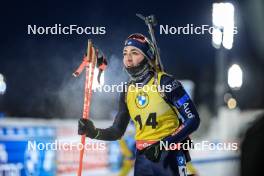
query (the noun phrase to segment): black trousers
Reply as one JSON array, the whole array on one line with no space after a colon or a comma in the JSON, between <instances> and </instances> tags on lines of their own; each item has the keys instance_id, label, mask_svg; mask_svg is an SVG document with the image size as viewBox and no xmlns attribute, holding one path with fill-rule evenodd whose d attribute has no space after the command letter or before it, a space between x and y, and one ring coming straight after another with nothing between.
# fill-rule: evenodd
<instances>
[{"instance_id":1,"label":"black trousers","mask_svg":"<svg viewBox=\"0 0 264 176\"><path fill-rule=\"evenodd\" d=\"M135 163L134 176L187 176L186 163L186 156L183 151L173 150L169 150L171 151L163 151L162 154L160 161L156 163L151 161L146 158L144 154L139 154L139 152L136 152L136 159Z\"/></svg>"}]
</instances>

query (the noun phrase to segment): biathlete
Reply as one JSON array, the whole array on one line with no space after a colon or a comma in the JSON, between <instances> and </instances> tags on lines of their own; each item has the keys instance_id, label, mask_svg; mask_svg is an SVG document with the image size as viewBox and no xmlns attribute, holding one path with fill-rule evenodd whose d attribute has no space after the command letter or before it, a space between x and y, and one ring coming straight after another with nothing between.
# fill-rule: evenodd
<instances>
[{"instance_id":1,"label":"biathlete","mask_svg":"<svg viewBox=\"0 0 264 176\"><path fill-rule=\"evenodd\" d=\"M109 128L103 129L96 128L91 120L87 119L80 119L78 126L78 134L82 135L84 134L88 137L93 139L111 141L121 139L126 129L131 118L134 122L136 131L135 135L136 145L136 158L134 172L134 176L184 176L195 173L187 173L186 165L190 162L189 152L180 148L169 149L164 147L164 145L170 146L170 144L181 143L188 140L188 136L198 128L200 123L200 119L194 104L180 82L176 80L171 76L164 72L162 72L155 68L155 51L153 45L148 38L141 34L132 34L125 41L123 52L123 61L124 67L130 78L127 89L127 91L120 93L119 102L119 109L113 123Z\"/></svg>"}]
</instances>

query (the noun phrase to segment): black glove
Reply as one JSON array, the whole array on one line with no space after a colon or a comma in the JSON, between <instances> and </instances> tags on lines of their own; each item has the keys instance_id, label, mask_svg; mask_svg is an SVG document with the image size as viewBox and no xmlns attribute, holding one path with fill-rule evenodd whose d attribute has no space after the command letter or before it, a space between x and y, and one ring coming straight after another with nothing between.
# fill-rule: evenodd
<instances>
[{"instance_id":1,"label":"black glove","mask_svg":"<svg viewBox=\"0 0 264 176\"><path fill-rule=\"evenodd\" d=\"M149 146L142 150L142 152L146 157L148 159L153 162L159 162L161 157L162 151L161 149L160 151L160 142L156 142L158 143L155 143Z\"/></svg>"},{"instance_id":2,"label":"black glove","mask_svg":"<svg viewBox=\"0 0 264 176\"><path fill-rule=\"evenodd\" d=\"M88 119L85 119L81 118L78 122L78 134L81 135L86 135L88 137L93 139L97 137L99 132L99 130L95 128L95 127L92 121Z\"/></svg>"}]
</instances>

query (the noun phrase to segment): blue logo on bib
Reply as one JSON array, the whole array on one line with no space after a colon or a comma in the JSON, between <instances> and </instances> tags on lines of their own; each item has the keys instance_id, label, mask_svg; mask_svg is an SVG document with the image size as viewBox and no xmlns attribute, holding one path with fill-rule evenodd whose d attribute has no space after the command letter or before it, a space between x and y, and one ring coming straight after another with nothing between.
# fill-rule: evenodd
<instances>
[{"instance_id":1,"label":"blue logo on bib","mask_svg":"<svg viewBox=\"0 0 264 176\"><path fill-rule=\"evenodd\" d=\"M139 108L143 108L148 105L149 99L148 95L144 92L140 92L137 96L136 99L136 104Z\"/></svg>"}]
</instances>

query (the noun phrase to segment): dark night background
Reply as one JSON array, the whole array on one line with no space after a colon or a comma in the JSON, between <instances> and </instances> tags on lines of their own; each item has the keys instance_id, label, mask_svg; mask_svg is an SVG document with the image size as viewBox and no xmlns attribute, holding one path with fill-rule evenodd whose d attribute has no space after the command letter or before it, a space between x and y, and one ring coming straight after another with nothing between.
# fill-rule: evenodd
<instances>
[{"instance_id":1,"label":"dark night background","mask_svg":"<svg viewBox=\"0 0 264 176\"><path fill-rule=\"evenodd\" d=\"M0 71L5 77L7 85L6 94L0 96L0 111L4 112L9 116L34 117L42 117L47 118L80 116L82 108L82 85L74 86L75 82L83 83L81 77L78 82L71 75L80 62L86 48L87 39L91 38L98 47L103 50L107 57L110 65L105 74L106 83L111 84L124 78L125 73L122 69L122 56L123 42L129 34L137 32L147 34L147 28L141 20L135 16L136 12L146 15L155 14L160 24L172 26L184 26L188 24L201 25L205 24L212 25L212 1L189 1L151 1L147 2L139 1L84 1L80 2L74 1L69 2L63 1L8 1L1 5L0 15L1 20L0 37ZM157 26L156 33L158 44L161 50L161 55L165 68L178 79L189 79L195 82L195 101L197 105L205 104L212 110L214 99L215 65L216 50L211 45L211 35L159 35ZM240 64L244 72L244 82L241 90L232 93L237 97L240 109L263 108L264 102L263 87L264 89L263 72L264 59L257 43L258 33L252 33L250 13L246 8L247 1L234 2L236 9L236 24L239 33L235 35L233 49L229 51L227 65L236 62ZM27 35L27 26L29 25L52 26L57 23L65 26L73 24L80 26L106 26L106 35ZM111 107L116 98L111 96L98 99L96 108ZM79 113L68 113L72 104L77 105ZM70 86L67 90L62 93L66 86ZM95 94L95 98L103 96ZM78 92L77 96L74 92Z\"/></svg>"}]
</instances>

